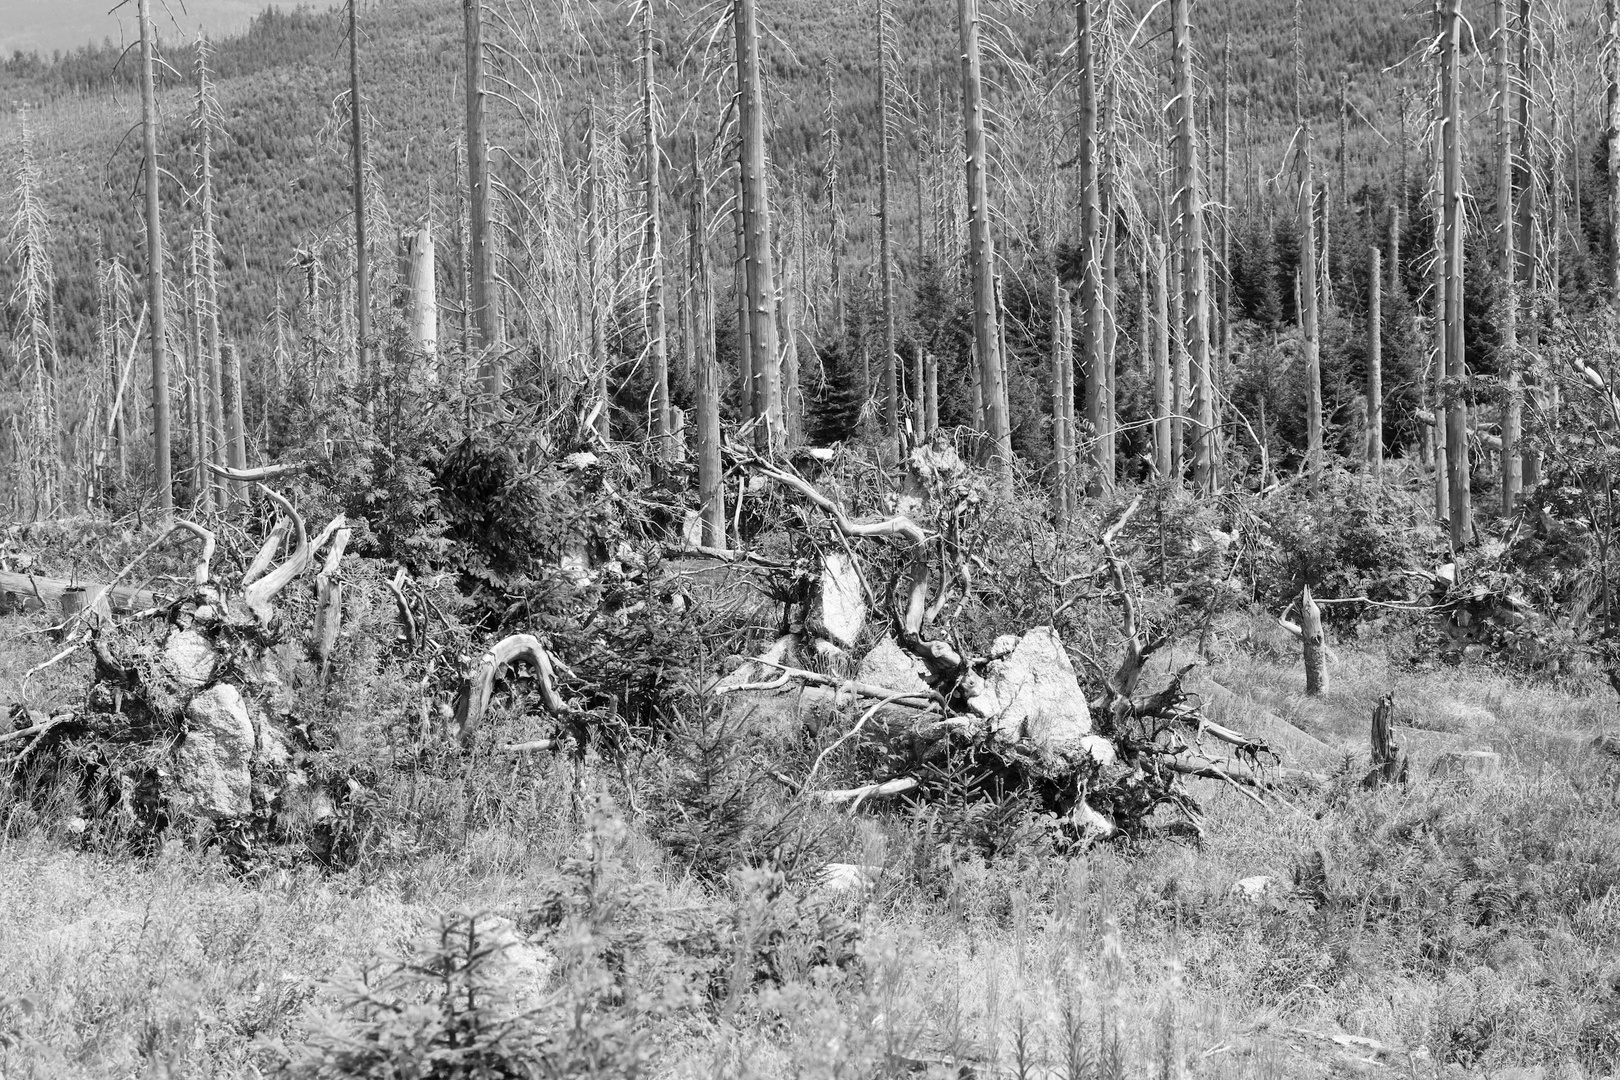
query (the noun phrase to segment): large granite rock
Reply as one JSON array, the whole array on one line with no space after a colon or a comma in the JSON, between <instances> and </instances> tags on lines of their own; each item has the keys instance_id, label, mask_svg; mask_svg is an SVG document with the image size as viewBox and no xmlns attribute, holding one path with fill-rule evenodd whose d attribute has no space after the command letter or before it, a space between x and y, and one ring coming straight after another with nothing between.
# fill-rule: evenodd
<instances>
[{"instance_id":1,"label":"large granite rock","mask_svg":"<svg viewBox=\"0 0 1620 1080\"><path fill-rule=\"evenodd\" d=\"M1060 638L1052 627L1035 627L1023 635L1009 655L990 664L986 681L988 690L993 693L999 706L991 722L996 733L1009 741L1027 739L1047 749L1086 748L1084 740L1093 732L1089 707Z\"/></svg>"},{"instance_id":2,"label":"large granite rock","mask_svg":"<svg viewBox=\"0 0 1620 1080\"><path fill-rule=\"evenodd\" d=\"M234 686L222 683L196 694L186 708L186 736L174 753L175 785L194 814L216 820L248 817L252 812L251 767L256 747L255 730L244 701Z\"/></svg>"},{"instance_id":3,"label":"large granite rock","mask_svg":"<svg viewBox=\"0 0 1620 1080\"><path fill-rule=\"evenodd\" d=\"M853 646L865 623L866 607L859 571L849 557L841 552L825 556L818 588L818 594L821 622L829 638L841 647L847 649Z\"/></svg>"},{"instance_id":4,"label":"large granite rock","mask_svg":"<svg viewBox=\"0 0 1620 1080\"><path fill-rule=\"evenodd\" d=\"M885 637L867 653L860 665L857 675L857 681L888 688L892 690L925 695L931 692L923 676L924 669L919 661L901 648L893 638Z\"/></svg>"}]
</instances>

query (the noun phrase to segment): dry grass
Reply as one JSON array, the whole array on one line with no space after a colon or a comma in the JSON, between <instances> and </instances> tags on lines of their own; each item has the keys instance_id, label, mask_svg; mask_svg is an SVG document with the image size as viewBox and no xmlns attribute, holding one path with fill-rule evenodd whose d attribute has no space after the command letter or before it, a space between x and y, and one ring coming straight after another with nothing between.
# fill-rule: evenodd
<instances>
[{"instance_id":1,"label":"dry grass","mask_svg":"<svg viewBox=\"0 0 1620 1080\"><path fill-rule=\"evenodd\" d=\"M1208 837L1201 845L1160 842L1061 859L1018 845L993 861L927 858L918 828L898 817L827 818L848 859L887 867L871 898L839 900L864 927L864 983L840 991L806 978L719 1009L686 1011L657 1033L656 1073L680 1077L876 1075L883 1062L975 1063L978 1076L1321 1077L1356 1070L1395 1076L1437 1076L1527 1066L1612 1070L1620 1042L1620 806L1616 773L1588 745L1605 721L1604 700L1530 688L1479 670L1405 671L1375 651L1341 649L1326 700L1304 699L1298 661L1252 640L1200 673L1232 691L1219 702L1225 720L1238 726L1308 732L1325 768L1364 759L1367 721L1378 695L1393 689L1417 767L1410 788L1367 794L1352 782L1260 807L1224 786L1200 784ZM59 823L12 820L0 860L0 1077L252 1076L264 1038L297 1040L342 980L416 941L446 909L521 912L582 837L568 810L564 767L532 764L480 782L418 786L403 820L453 822L430 837L421 827L357 870L328 875L303 867L240 877L213 857L172 844L145 861L75 848ZM633 833L617 856L621 875L669 907L724 906L672 871L651 842ZM1491 746L1506 757L1504 776L1462 786L1429 779L1425 763L1450 745ZM0 692L15 697L19 673L49 653L49 642L16 636L0 654ZM26 691L36 705L66 692L84 672L66 664ZM1369 1051L1326 1041L1332 1035L1364 1036L1389 1048L1377 1066L1353 1064ZM1262 874L1276 885L1259 903L1234 895L1234 882Z\"/></svg>"}]
</instances>

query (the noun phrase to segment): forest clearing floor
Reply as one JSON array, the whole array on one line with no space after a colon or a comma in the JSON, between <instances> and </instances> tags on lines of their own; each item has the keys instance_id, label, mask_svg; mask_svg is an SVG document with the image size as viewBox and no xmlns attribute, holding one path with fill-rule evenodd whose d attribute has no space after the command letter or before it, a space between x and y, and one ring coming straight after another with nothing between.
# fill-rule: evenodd
<instances>
[{"instance_id":1,"label":"forest clearing floor","mask_svg":"<svg viewBox=\"0 0 1620 1080\"><path fill-rule=\"evenodd\" d=\"M1334 774L1329 791L1268 796L1264 808L1235 786L1196 781L1206 838L1104 845L1061 858L1012 841L989 860L945 853L920 815L823 811L851 863L880 868L875 888L830 898L861 924L866 977L858 994L829 995L810 976L737 1004L650 1027L652 1076L872 1076L847 1067L856 1044L883 1046L881 1073L980 1076L1593 1076L1612 1071L1620 1037L1620 763L1592 743L1618 725L1608 690L1587 696L1523 684L1482 667L1411 670L1364 646L1337 648L1330 694L1307 700L1298 661L1234 650L1194 675L1214 718L1272 742L1288 764ZM240 872L218 854L173 840L140 857L97 849L78 838L81 822L51 819L8 797L0 809L0 1078L272 1075L268 1040L293 1045L364 971L397 956L450 908L518 916L599 827L570 811L570 767L544 754L484 765L527 796L434 845L397 836L377 841L391 852L334 873L299 863ZM38 622L9 618L0 627L0 698L44 708L86 684L88 661L76 657L21 684L22 673L55 651ZM650 907L677 912L715 903L634 825L616 832L610 875ZM1399 740L1414 757L1409 785L1364 791L1369 717L1385 692L1396 695ZM468 782L428 789L398 819L445 821L485 796ZM1501 774L1450 780L1430 776L1432 762L1449 749L1492 749L1501 755Z\"/></svg>"}]
</instances>

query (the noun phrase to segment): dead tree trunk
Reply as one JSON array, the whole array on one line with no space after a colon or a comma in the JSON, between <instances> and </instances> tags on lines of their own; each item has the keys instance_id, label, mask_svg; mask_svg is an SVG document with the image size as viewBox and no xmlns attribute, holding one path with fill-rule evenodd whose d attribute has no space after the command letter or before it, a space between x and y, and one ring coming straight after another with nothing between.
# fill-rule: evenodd
<instances>
[{"instance_id":1,"label":"dead tree trunk","mask_svg":"<svg viewBox=\"0 0 1620 1080\"><path fill-rule=\"evenodd\" d=\"M1070 511L1070 447L1066 419L1068 404L1065 399L1066 392L1072 385L1072 377L1065 368L1072 370L1072 363L1066 352L1064 328L1066 303L1064 290L1055 274L1052 280L1052 310L1050 351L1051 363L1053 481L1054 486L1053 497L1054 515L1060 526L1067 522Z\"/></svg>"},{"instance_id":2,"label":"dead tree trunk","mask_svg":"<svg viewBox=\"0 0 1620 1080\"><path fill-rule=\"evenodd\" d=\"M167 328L163 274L164 248L160 219L159 188L160 176L157 163L157 107L154 82L155 37L150 10L150 0L139 0L138 13L141 37L143 124L143 161L145 188L148 305L151 319L152 393L154 456L154 480L161 512L166 515L173 512L173 500L170 443L170 406L166 348Z\"/></svg>"},{"instance_id":3,"label":"dead tree trunk","mask_svg":"<svg viewBox=\"0 0 1620 1080\"><path fill-rule=\"evenodd\" d=\"M889 64L887 26L889 15L885 0L879 0L876 7L877 25L879 119L879 273L881 282L883 370L885 410L885 434L897 457L904 453L899 434L899 376L895 351L895 322L893 302L893 272L891 242L890 172L890 111L888 77Z\"/></svg>"},{"instance_id":4,"label":"dead tree trunk","mask_svg":"<svg viewBox=\"0 0 1620 1080\"><path fill-rule=\"evenodd\" d=\"M1369 249L1369 295L1367 321L1367 427L1366 460L1369 473L1375 481L1381 481L1383 465L1383 403L1382 399L1381 298L1382 279L1379 248L1373 245Z\"/></svg>"},{"instance_id":5,"label":"dead tree trunk","mask_svg":"<svg viewBox=\"0 0 1620 1080\"><path fill-rule=\"evenodd\" d=\"M1610 304L1620 306L1620 4L1615 0L1605 0L1603 27L1604 43L1601 60L1606 87L1607 186L1608 204L1607 282ZM1577 193L1576 206L1581 206ZM1575 171L1577 178L1580 171L1578 167Z\"/></svg>"},{"instance_id":6,"label":"dead tree trunk","mask_svg":"<svg viewBox=\"0 0 1620 1080\"><path fill-rule=\"evenodd\" d=\"M1085 372L1085 404L1087 456L1092 472L1090 491L1095 495L1111 487L1112 474L1108 471L1105 441L1107 424L1102 267L1103 263L1103 226L1101 214L1100 165L1097 94L1097 45L1093 17L1093 0L1079 0L1076 4L1076 59L1078 67L1078 110L1079 114L1078 159L1081 207L1080 223L1082 256L1080 302L1081 357Z\"/></svg>"},{"instance_id":7,"label":"dead tree trunk","mask_svg":"<svg viewBox=\"0 0 1620 1080\"><path fill-rule=\"evenodd\" d=\"M1394 698L1392 693L1386 693L1380 699L1373 713L1371 725L1371 759L1372 769L1364 780L1367 787L1377 787L1406 781L1408 762L1395 741L1393 732L1394 716Z\"/></svg>"},{"instance_id":8,"label":"dead tree trunk","mask_svg":"<svg viewBox=\"0 0 1620 1080\"><path fill-rule=\"evenodd\" d=\"M1512 514L1522 490L1522 474L1518 452L1520 378L1517 354L1518 295L1516 277L1517 267L1513 148L1515 77L1511 69L1510 28L1507 0L1494 0L1494 58L1496 70L1495 133L1497 282L1499 294L1497 366L1504 393L1500 420L1502 441L1500 461L1502 512Z\"/></svg>"},{"instance_id":9,"label":"dead tree trunk","mask_svg":"<svg viewBox=\"0 0 1620 1080\"><path fill-rule=\"evenodd\" d=\"M1160 479L1170 479L1175 471L1172 376L1172 364L1170 344L1170 316L1168 304L1168 258L1163 238L1156 233L1152 239L1153 302L1153 388L1155 411L1153 438L1155 471Z\"/></svg>"},{"instance_id":10,"label":"dead tree trunk","mask_svg":"<svg viewBox=\"0 0 1620 1080\"><path fill-rule=\"evenodd\" d=\"M1319 292L1315 216L1316 203L1311 126L1304 111L1303 90L1305 79L1301 0L1295 0L1295 102L1300 180L1298 203L1298 226L1301 256L1300 276L1301 324L1304 340L1306 376L1307 466L1310 476L1318 478L1323 467L1323 395L1321 377L1319 323Z\"/></svg>"},{"instance_id":11,"label":"dead tree trunk","mask_svg":"<svg viewBox=\"0 0 1620 1080\"><path fill-rule=\"evenodd\" d=\"M740 130L739 195L742 216L744 275L749 323L750 374L753 384L756 415L760 420L756 446L770 452L781 446L782 426L778 365L779 343L774 297L775 276L772 250L767 169L764 138L764 102L761 82L756 0L734 0L734 22Z\"/></svg>"},{"instance_id":12,"label":"dead tree trunk","mask_svg":"<svg viewBox=\"0 0 1620 1080\"><path fill-rule=\"evenodd\" d=\"M663 237L661 213L661 177L652 45L652 10L650 0L644 0L641 33L641 73L643 174L647 204L645 243L648 261L646 313L654 384L654 421L652 426L659 460L672 458L667 328L666 324Z\"/></svg>"},{"instance_id":13,"label":"dead tree trunk","mask_svg":"<svg viewBox=\"0 0 1620 1080\"><path fill-rule=\"evenodd\" d=\"M485 49L483 37L482 0L463 0L465 27L466 71L466 133L469 231L469 306L471 310L474 347L481 351L480 372L486 408L497 407L504 388L503 361L499 354L501 335L496 295L495 253L491 211L488 144L485 127Z\"/></svg>"},{"instance_id":14,"label":"dead tree trunk","mask_svg":"<svg viewBox=\"0 0 1620 1080\"><path fill-rule=\"evenodd\" d=\"M1464 331L1464 191L1462 179L1461 36L1461 0L1447 0L1441 56L1445 117L1442 127L1445 254L1444 258L1445 288L1444 300L1445 370L1449 386L1446 419L1450 540L1454 550L1464 547L1472 531L1469 449L1467 443L1467 406L1461 388L1467 378Z\"/></svg>"},{"instance_id":15,"label":"dead tree trunk","mask_svg":"<svg viewBox=\"0 0 1620 1080\"><path fill-rule=\"evenodd\" d=\"M369 253L367 233L365 186L365 142L359 66L357 0L349 0L348 23L350 74L350 111L356 288L356 352L359 382L365 387L374 379L371 355ZM232 468L241 468L243 463L231 462Z\"/></svg>"},{"instance_id":16,"label":"dead tree trunk","mask_svg":"<svg viewBox=\"0 0 1620 1080\"><path fill-rule=\"evenodd\" d=\"M1213 418L1213 390L1210 364L1208 288L1202 200L1196 129L1196 97L1190 39L1190 0L1172 0L1173 61L1177 82L1178 123L1176 161L1176 187L1183 279L1179 284L1183 297L1184 333L1188 348L1192 395L1193 477L1195 489L1203 495L1214 491Z\"/></svg>"},{"instance_id":17,"label":"dead tree trunk","mask_svg":"<svg viewBox=\"0 0 1620 1080\"><path fill-rule=\"evenodd\" d=\"M1307 696L1323 696L1328 693L1329 679L1324 632L1320 610L1307 586L1301 595L1301 625L1305 673L1305 688Z\"/></svg>"},{"instance_id":18,"label":"dead tree trunk","mask_svg":"<svg viewBox=\"0 0 1620 1080\"><path fill-rule=\"evenodd\" d=\"M977 0L958 0L958 29L961 43L965 150L974 335L991 460L1002 495L1012 495L1012 458L1010 425L1004 361L997 330L999 322L995 280L995 260L988 201L988 153L985 132L982 80L980 70L979 23Z\"/></svg>"},{"instance_id":19,"label":"dead tree trunk","mask_svg":"<svg viewBox=\"0 0 1620 1080\"><path fill-rule=\"evenodd\" d=\"M603 220L601 158L595 107L593 103L586 138L587 173L585 196L586 209L587 287L589 308L590 368L593 390L596 435L605 444L612 439L608 372L609 361L607 341L608 297L604 295L605 263L602 250L605 233Z\"/></svg>"}]
</instances>

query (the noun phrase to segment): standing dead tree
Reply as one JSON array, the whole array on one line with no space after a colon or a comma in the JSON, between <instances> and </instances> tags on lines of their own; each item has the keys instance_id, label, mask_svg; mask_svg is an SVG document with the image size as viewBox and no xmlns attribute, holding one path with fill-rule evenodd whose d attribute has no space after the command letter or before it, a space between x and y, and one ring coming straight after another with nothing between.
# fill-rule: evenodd
<instances>
[{"instance_id":1,"label":"standing dead tree","mask_svg":"<svg viewBox=\"0 0 1620 1080\"><path fill-rule=\"evenodd\" d=\"M170 443L170 408L167 357L167 328L164 279L164 243L160 215L160 176L157 161L157 105L154 77L156 42L149 0L138 0L138 15L141 37L143 176L145 187L145 210L148 306L151 318L151 352L154 461L154 481L161 511L167 514L173 511L173 500Z\"/></svg>"},{"instance_id":2,"label":"standing dead tree","mask_svg":"<svg viewBox=\"0 0 1620 1080\"><path fill-rule=\"evenodd\" d=\"M775 297L776 280L770 216L769 178L765 149L765 103L761 78L756 0L732 0L739 127L739 201L743 261L742 270L747 312L749 373L758 424L757 446L768 451L780 447L783 436L781 391L778 367L779 341Z\"/></svg>"},{"instance_id":3,"label":"standing dead tree","mask_svg":"<svg viewBox=\"0 0 1620 1080\"><path fill-rule=\"evenodd\" d=\"M1000 320L996 292L995 253L988 196L988 153L980 53L978 0L958 0L957 18L961 50L961 69L965 149L974 345L991 459L1003 493L1012 494L1012 462L1011 431L1006 382L1005 358L1001 348Z\"/></svg>"},{"instance_id":4,"label":"standing dead tree","mask_svg":"<svg viewBox=\"0 0 1620 1080\"><path fill-rule=\"evenodd\" d=\"M15 176L16 205L7 241L13 252L17 274L10 301L15 310L16 351L23 363L24 418L18 450L26 459L14 462L14 476L25 481L27 504L32 518L49 517L63 495L61 442L56 395L58 361L55 331L51 319L55 281L50 252L50 230L26 113L21 117L21 133Z\"/></svg>"}]
</instances>

